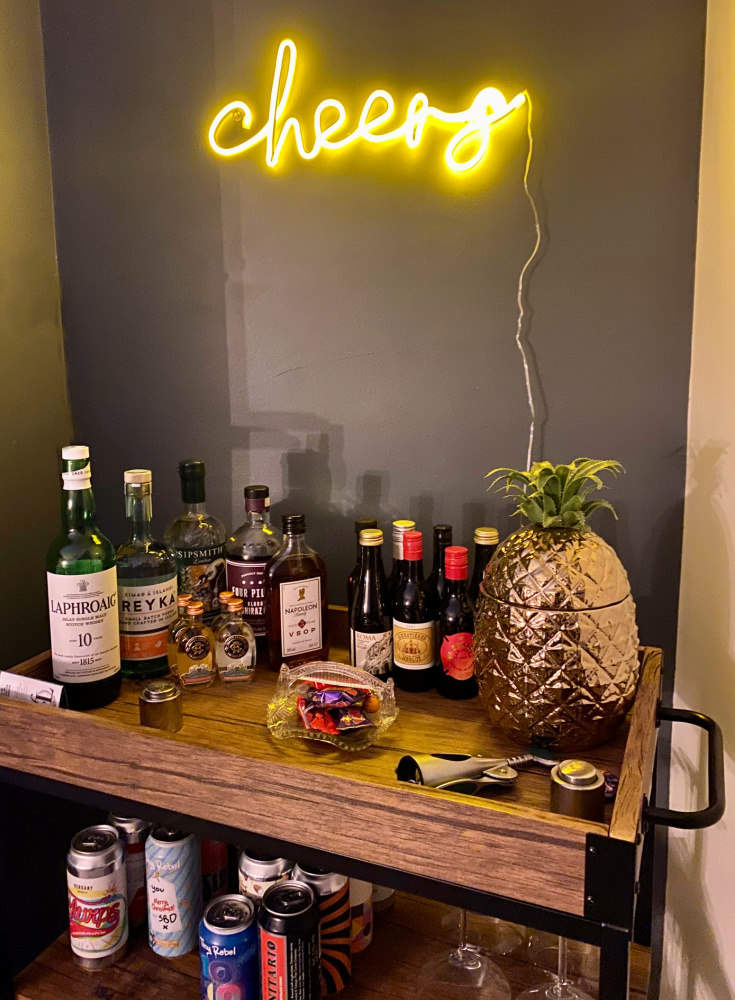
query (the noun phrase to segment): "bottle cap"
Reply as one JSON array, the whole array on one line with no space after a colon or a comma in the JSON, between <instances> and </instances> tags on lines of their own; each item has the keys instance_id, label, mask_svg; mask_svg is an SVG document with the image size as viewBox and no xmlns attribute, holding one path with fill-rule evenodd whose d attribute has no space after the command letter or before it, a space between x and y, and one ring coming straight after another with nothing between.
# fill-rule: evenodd
<instances>
[{"instance_id":1,"label":"bottle cap","mask_svg":"<svg viewBox=\"0 0 735 1000\"><path fill-rule=\"evenodd\" d=\"M181 481L181 499L186 503L201 503L205 501L205 463L199 460L183 460L179 463L178 470Z\"/></svg>"},{"instance_id":2,"label":"bottle cap","mask_svg":"<svg viewBox=\"0 0 735 1000\"><path fill-rule=\"evenodd\" d=\"M406 532L403 536L403 541L404 559L408 561L420 561L423 557L423 537L421 532L412 530Z\"/></svg>"},{"instance_id":3,"label":"bottle cap","mask_svg":"<svg viewBox=\"0 0 735 1000\"><path fill-rule=\"evenodd\" d=\"M150 484L152 481L152 473L150 470L138 469L124 471L124 480L125 484Z\"/></svg>"},{"instance_id":4,"label":"bottle cap","mask_svg":"<svg viewBox=\"0 0 735 1000\"><path fill-rule=\"evenodd\" d=\"M451 543L452 537L452 526L448 524L438 524L433 526L434 538L438 541L443 541L445 540Z\"/></svg>"},{"instance_id":5,"label":"bottle cap","mask_svg":"<svg viewBox=\"0 0 735 1000\"><path fill-rule=\"evenodd\" d=\"M445 574L448 579L459 580L466 579L468 575L468 551L466 547L462 546L448 546L445 551Z\"/></svg>"},{"instance_id":6,"label":"bottle cap","mask_svg":"<svg viewBox=\"0 0 735 1000\"><path fill-rule=\"evenodd\" d=\"M415 521L406 519L394 521L392 525L393 559L400 561L405 559L403 547L403 538L407 532L416 529Z\"/></svg>"},{"instance_id":7,"label":"bottle cap","mask_svg":"<svg viewBox=\"0 0 735 1000\"><path fill-rule=\"evenodd\" d=\"M235 596L233 591L223 591L219 593L219 600L221 605L225 605Z\"/></svg>"},{"instance_id":8,"label":"bottle cap","mask_svg":"<svg viewBox=\"0 0 735 1000\"><path fill-rule=\"evenodd\" d=\"M191 601L188 605L188 610L189 614L195 616L203 614L204 607L203 606L203 602L199 601Z\"/></svg>"},{"instance_id":9,"label":"bottle cap","mask_svg":"<svg viewBox=\"0 0 735 1000\"><path fill-rule=\"evenodd\" d=\"M368 518L360 518L355 521L355 533L358 537L363 530L373 529L377 529L378 525L376 519Z\"/></svg>"},{"instance_id":10,"label":"bottle cap","mask_svg":"<svg viewBox=\"0 0 735 1000\"><path fill-rule=\"evenodd\" d=\"M404 519L393 521L393 531L394 537L396 534L400 535L408 531L414 530L416 526L416 522L412 520Z\"/></svg>"},{"instance_id":11,"label":"bottle cap","mask_svg":"<svg viewBox=\"0 0 735 1000\"><path fill-rule=\"evenodd\" d=\"M264 485L251 485L244 488L245 508L246 512L261 512L268 509L270 505L270 501L269 488Z\"/></svg>"},{"instance_id":12,"label":"bottle cap","mask_svg":"<svg viewBox=\"0 0 735 1000\"><path fill-rule=\"evenodd\" d=\"M302 514L286 514L282 516L282 529L284 534L293 535L303 534L305 531L305 516Z\"/></svg>"},{"instance_id":13,"label":"bottle cap","mask_svg":"<svg viewBox=\"0 0 735 1000\"><path fill-rule=\"evenodd\" d=\"M376 528L366 528L360 531L359 540L361 546L377 546L382 544L383 540L383 532Z\"/></svg>"},{"instance_id":14,"label":"bottle cap","mask_svg":"<svg viewBox=\"0 0 735 1000\"><path fill-rule=\"evenodd\" d=\"M243 610L244 604L243 599L232 596L227 602L227 610L230 612L238 612Z\"/></svg>"},{"instance_id":15,"label":"bottle cap","mask_svg":"<svg viewBox=\"0 0 735 1000\"><path fill-rule=\"evenodd\" d=\"M75 446L66 446L62 448L61 456L63 461L76 461L89 459L89 446L77 445Z\"/></svg>"},{"instance_id":16,"label":"bottle cap","mask_svg":"<svg viewBox=\"0 0 735 1000\"><path fill-rule=\"evenodd\" d=\"M177 606L180 608L187 607L193 599L193 595L189 594L179 594L177 598Z\"/></svg>"},{"instance_id":17,"label":"bottle cap","mask_svg":"<svg viewBox=\"0 0 735 1000\"><path fill-rule=\"evenodd\" d=\"M497 529L490 527L479 527L475 529L474 536L474 540L475 544L486 545L497 545L499 541L499 534Z\"/></svg>"}]
</instances>

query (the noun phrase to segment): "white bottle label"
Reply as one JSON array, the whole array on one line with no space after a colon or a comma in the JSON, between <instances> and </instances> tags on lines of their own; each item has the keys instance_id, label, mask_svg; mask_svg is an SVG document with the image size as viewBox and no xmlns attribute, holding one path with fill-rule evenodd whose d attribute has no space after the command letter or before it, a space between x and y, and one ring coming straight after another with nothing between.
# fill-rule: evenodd
<instances>
[{"instance_id":1,"label":"white bottle label","mask_svg":"<svg viewBox=\"0 0 735 1000\"><path fill-rule=\"evenodd\" d=\"M148 880L147 892L148 896L148 909L149 931L150 936L154 937L158 934L165 934L181 930L181 917L175 884L165 879L161 878L156 874Z\"/></svg>"},{"instance_id":2,"label":"white bottle label","mask_svg":"<svg viewBox=\"0 0 735 1000\"><path fill-rule=\"evenodd\" d=\"M126 866L122 865L110 874L96 878L75 875L67 871L70 932L70 942L73 953L88 958L103 958L115 952L128 938Z\"/></svg>"},{"instance_id":3,"label":"white bottle label","mask_svg":"<svg viewBox=\"0 0 735 1000\"><path fill-rule=\"evenodd\" d=\"M411 670L420 670L433 666L435 650L435 623L431 622L416 624L408 624L394 620L393 632L394 662L397 666Z\"/></svg>"},{"instance_id":4,"label":"white bottle label","mask_svg":"<svg viewBox=\"0 0 735 1000\"><path fill-rule=\"evenodd\" d=\"M373 674L384 674L390 669L393 653L393 635L392 631L377 633L368 633L357 630L351 630L353 657L353 665Z\"/></svg>"},{"instance_id":5,"label":"white bottle label","mask_svg":"<svg viewBox=\"0 0 735 1000\"><path fill-rule=\"evenodd\" d=\"M120 659L116 569L112 567L96 573L75 575L47 573L51 643L54 679L61 682L86 683L100 680L113 675L120 670Z\"/></svg>"},{"instance_id":6,"label":"white bottle label","mask_svg":"<svg viewBox=\"0 0 735 1000\"><path fill-rule=\"evenodd\" d=\"M320 577L301 580L294 583L280 583L281 624L281 637L282 653L283 657L319 650L322 645L321 610L321 586Z\"/></svg>"},{"instance_id":7,"label":"white bottle label","mask_svg":"<svg viewBox=\"0 0 735 1000\"><path fill-rule=\"evenodd\" d=\"M144 580L119 579L118 584L118 596L121 656L125 660L145 660L160 657L166 654L168 628L177 616L177 578L174 572L167 578L156 578L154 582Z\"/></svg>"}]
</instances>

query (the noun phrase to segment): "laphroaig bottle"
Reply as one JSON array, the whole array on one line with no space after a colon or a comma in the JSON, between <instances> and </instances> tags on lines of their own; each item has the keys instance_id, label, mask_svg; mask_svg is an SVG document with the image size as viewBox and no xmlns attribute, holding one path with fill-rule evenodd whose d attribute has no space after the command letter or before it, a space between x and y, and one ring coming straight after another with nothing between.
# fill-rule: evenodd
<instances>
[{"instance_id":1,"label":"laphroaig bottle","mask_svg":"<svg viewBox=\"0 0 735 1000\"><path fill-rule=\"evenodd\" d=\"M177 670L180 683L185 688L205 687L211 685L215 677L214 656L214 638L210 629L203 621L203 602L193 601L188 604L186 626L179 632L177 646Z\"/></svg>"},{"instance_id":2,"label":"laphroaig bottle","mask_svg":"<svg viewBox=\"0 0 735 1000\"><path fill-rule=\"evenodd\" d=\"M383 532L377 529L362 529L359 538L361 554L360 568L355 587L355 594L350 617L350 641L351 663L384 679L390 674L393 650L392 612L387 595L387 588L382 566L382 552Z\"/></svg>"},{"instance_id":3,"label":"laphroaig bottle","mask_svg":"<svg viewBox=\"0 0 735 1000\"><path fill-rule=\"evenodd\" d=\"M151 532L152 506L152 475L150 471L137 469L124 472L124 483L128 539L117 548L118 603L122 675L137 679L146 679L167 674L169 670L167 651L168 629L177 616L177 568L174 552L153 539Z\"/></svg>"},{"instance_id":4,"label":"laphroaig bottle","mask_svg":"<svg viewBox=\"0 0 735 1000\"><path fill-rule=\"evenodd\" d=\"M268 654L266 611L266 563L279 552L282 542L281 533L270 524L270 489L264 485L251 485L244 488L246 520L228 540L226 550L227 574L227 588L243 600L245 617L252 628L256 638L257 655L261 663L267 662Z\"/></svg>"},{"instance_id":5,"label":"laphroaig bottle","mask_svg":"<svg viewBox=\"0 0 735 1000\"><path fill-rule=\"evenodd\" d=\"M362 530L373 529L378 529L377 520L373 518L359 518L354 523L356 542L356 563L349 576L347 582L347 597L348 619L349 620L353 602L355 590L360 573L361 559L361 555L360 534Z\"/></svg>"},{"instance_id":6,"label":"laphroaig bottle","mask_svg":"<svg viewBox=\"0 0 735 1000\"><path fill-rule=\"evenodd\" d=\"M228 601L226 619L220 626L215 636L216 648L216 663L217 673L221 681L228 683L237 682L250 682L254 676L256 660L256 650L255 637L251 627L244 617L242 598L233 597Z\"/></svg>"},{"instance_id":7,"label":"laphroaig bottle","mask_svg":"<svg viewBox=\"0 0 735 1000\"><path fill-rule=\"evenodd\" d=\"M392 601L398 588L405 565L403 550L403 538L406 532L415 530L415 521L407 519L401 519L392 522L392 552L393 558L392 569L388 581L389 598Z\"/></svg>"},{"instance_id":8,"label":"laphroaig bottle","mask_svg":"<svg viewBox=\"0 0 735 1000\"><path fill-rule=\"evenodd\" d=\"M468 549L462 546L450 546L445 549L446 582L438 613L440 666L437 671L437 688L440 694L450 699L463 699L475 696L478 690L474 667L473 639L474 633L474 617L467 593L468 559Z\"/></svg>"},{"instance_id":9,"label":"laphroaig bottle","mask_svg":"<svg viewBox=\"0 0 735 1000\"><path fill-rule=\"evenodd\" d=\"M282 522L284 536L282 548L267 567L267 591L269 662L272 669L279 669L283 663L291 667L313 660L327 660L329 653L327 606L327 574L325 562L305 541L305 518L303 514L283 515Z\"/></svg>"},{"instance_id":10,"label":"laphroaig bottle","mask_svg":"<svg viewBox=\"0 0 735 1000\"><path fill-rule=\"evenodd\" d=\"M423 575L423 545L421 531L408 531L403 536L403 552L405 564L393 602L393 677L398 688L410 691L425 691L434 687L435 641L435 624L436 610L429 597Z\"/></svg>"},{"instance_id":11,"label":"laphroaig bottle","mask_svg":"<svg viewBox=\"0 0 735 1000\"><path fill-rule=\"evenodd\" d=\"M62 531L49 548L46 562L53 672L56 681L64 684L69 705L73 709L90 709L108 704L119 695L121 684L115 548L97 527L94 497L92 493L89 450L86 446L69 446L62 449Z\"/></svg>"},{"instance_id":12,"label":"laphroaig bottle","mask_svg":"<svg viewBox=\"0 0 735 1000\"><path fill-rule=\"evenodd\" d=\"M202 461L186 460L179 463L179 473L181 480L181 496L185 507L184 512L168 525L164 534L164 542L175 551L178 570L178 588L180 592L191 593L194 599L203 603L205 621L210 622L219 611L219 592L225 588L225 561L224 557L226 533L224 524L217 518L207 513L205 501L205 467Z\"/></svg>"},{"instance_id":13,"label":"laphroaig bottle","mask_svg":"<svg viewBox=\"0 0 735 1000\"><path fill-rule=\"evenodd\" d=\"M445 580L444 554L447 547L452 545L452 526L447 524L439 524L433 526L433 561L432 570L426 582L427 588L435 602L437 608L444 592Z\"/></svg>"},{"instance_id":14,"label":"laphroaig bottle","mask_svg":"<svg viewBox=\"0 0 735 1000\"><path fill-rule=\"evenodd\" d=\"M168 631L167 644L167 658L169 668L174 676L178 676L178 666L177 662L178 646L178 634L186 626L188 619L187 608L192 599L191 594L179 594L177 598L177 604L178 616L170 626Z\"/></svg>"},{"instance_id":15,"label":"laphroaig bottle","mask_svg":"<svg viewBox=\"0 0 735 1000\"><path fill-rule=\"evenodd\" d=\"M489 527L480 527L475 529L474 535L475 551L475 558L472 578L468 590L469 598L472 604L476 605L479 595L479 589L483 579L485 569L497 548L499 540L499 534L497 529Z\"/></svg>"}]
</instances>

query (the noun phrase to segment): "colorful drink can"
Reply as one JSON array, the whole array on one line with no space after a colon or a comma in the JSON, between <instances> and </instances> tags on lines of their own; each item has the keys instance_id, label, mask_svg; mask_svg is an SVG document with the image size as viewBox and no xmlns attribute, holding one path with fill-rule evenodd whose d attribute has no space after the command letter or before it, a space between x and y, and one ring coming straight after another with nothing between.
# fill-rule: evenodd
<instances>
[{"instance_id":1,"label":"colorful drink can","mask_svg":"<svg viewBox=\"0 0 735 1000\"><path fill-rule=\"evenodd\" d=\"M203 899L204 904L227 893L228 886L229 868L228 847L226 843L204 838L201 842L201 856Z\"/></svg>"},{"instance_id":2,"label":"colorful drink can","mask_svg":"<svg viewBox=\"0 0 735 1000\"><path fill-rule=\"evenodd\" d=\"M350 884L351 932L351 950L352 956L364 950L371 944L373 937L373 914L372 895L373 887L371 883L352 878Z\"/></svg>"},{"instance_id":3,"label":"colorful drink can","mask_svg":"<svg viewBox=\"0 0 735 1000\"><path fill-rule=\"evenodd\" d=\"M317 1000L320 995L320 979L319 908L313 890L305 883L293 881L279 881L270 886L263 896L259 919L260 931L261 991L262 1000Z\"/></svg>"},{"instance_id":4,"label":"colorful drink can","mask_svg":"<svg viewBox=\"0 0 735 1000\"><path fill-rule=\"evenodd\" d=\"M161 826L155 826L147 839L145 852L146 862L149 935L149 942L153 952L166 957L179 957L195 948L202 907L201 855L199 843L193 835Z\"/></svg>"},{"instance_id":5,"label":"colorful drink can","mask_svg":"<svg viewBox=\"0 0 735 1000\"><path fill-rule=\"evenodd\" d=\"M258 927L255 917L255 905L252 900L238 894L228 894L213 900L206 906L199 930L199 937L202 983L202 1000L257 1000L259 988Z\"/></svg>"},{"instance_id":6,"label":"colorful drink can","mask_svg":"<svg viewBox=\"0 0 735 1000\"><path fill-rule=\"evenodd\" d=\"M351 978L351 916L349 880L346 876L311 867L307 868L296 864L293 871L293 879L310 885L317 898L320 914L321 964L322 994L331 995L342 991Z\"/></svg>"},{"instance_id":7,"label":"colorful drink can","mask_svg":"<svg viewBox=\"0 0 735 1000\"><path fill-rule=\"evenodd\" d=\"M117 831L124 846L129 920L130 928L139 928L146 924L147 912L145 849L145 843L150 827L149 823L140 819L109 814L108 821Z\"/></svg>"},{"instance_id":8,"label":"colorful drink can","mask_svg":"<svg viewBox=\"0 0 735 1000\"><path fill-rule=\"evenodd\" d=\"M124 954L128 938L127 894L124 849L116 829L110 825L99 825L84 829L74 836L67 857L67 874L70 934L70 942L75 963L84 968L95 970L111 965Z\"/></svg>"},{"instance_id":9,"label":"colorful drink can","mask_svg":"<svg viewBox=\"0 0 735 1000\"><path fill-rule=\"evenodd\" d=\"M289 879L293 868L293 862L285 858L275 858L257 853L241 851L238 862L238 877L240 893L253 899L259 901L270 886L276 882Z\"/></svg>"}]
</instances>

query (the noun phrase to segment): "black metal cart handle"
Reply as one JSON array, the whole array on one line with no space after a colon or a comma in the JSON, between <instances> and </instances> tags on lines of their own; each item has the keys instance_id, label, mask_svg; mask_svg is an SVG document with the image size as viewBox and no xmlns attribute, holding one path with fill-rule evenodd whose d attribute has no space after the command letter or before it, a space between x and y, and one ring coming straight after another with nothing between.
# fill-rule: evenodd
<instances>
[{"instance_id":1,"label":"black metal cart handle","mask_svg":"<svg viewBox=\"0 0 735 1000\"><path fill-rule=\"evenodd\" d=\"M698 726L708 732L708 806L701 810L689 812L656 807L645 808L643 817L645 822L681 829L702 829L713 825L721 819L725 810L725 783L724 752L722 732L718 724L711 717L689 710L664 707L659 706L657 721L682 722Z\"/></svg>"}]
</instances>

